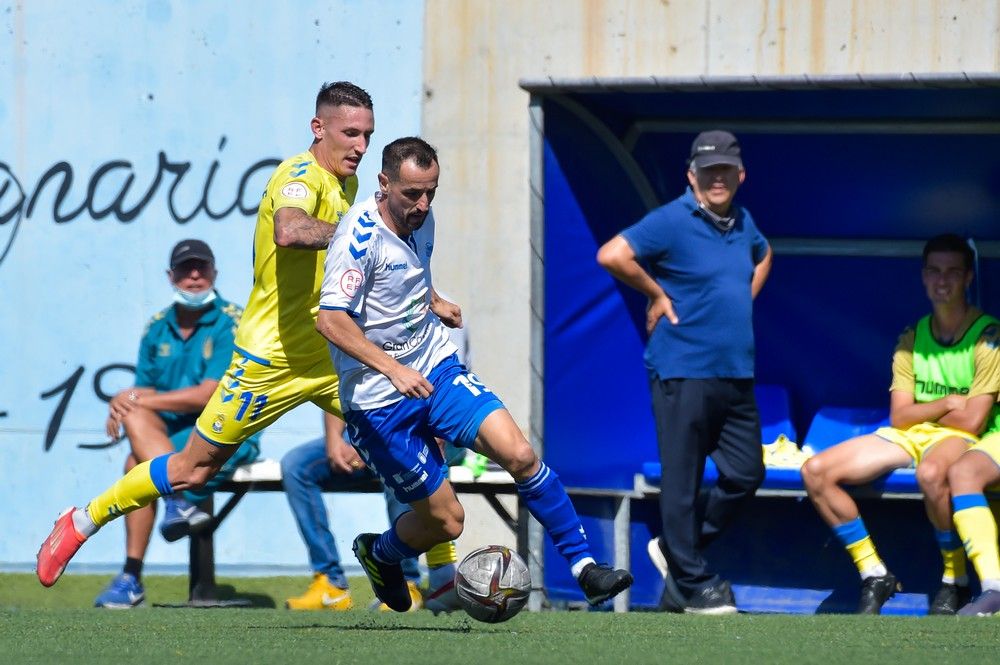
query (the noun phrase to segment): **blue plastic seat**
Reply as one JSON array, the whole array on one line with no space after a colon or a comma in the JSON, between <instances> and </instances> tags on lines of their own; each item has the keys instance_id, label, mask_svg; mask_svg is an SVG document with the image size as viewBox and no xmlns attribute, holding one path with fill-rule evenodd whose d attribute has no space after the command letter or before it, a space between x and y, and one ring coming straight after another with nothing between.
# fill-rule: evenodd
<instances>
[{"instance_id":1,"label":"blue plastic seat","mask_svg":"<svg viewBox=\"0 0 1000 665\"><path fill-rule=\"evenodd\" d=\"M787 389L782 385L755 385L755 395L760 416L762 432L762 444L768 444L774 442L782 434L792 440L797 440L790 416L790 402Z\"/></svg>"},{"instance_id":2,"label":"blue plastic seat","mask_svg":"<svg viewBox=\"0 0 1000 665\"><path fill-rule=\"evenodd\" d=\"M794 440L796 435L790 417L790 402L788 392L785 387L777 385L760 384L755 386L755 396L761 421L762 433L762 444L773 443L781 434ZM642 466L642 473L646 481L653 485L659 485L661 478L661 467L659 462L645 462ZM704 483L714 483L718 477L718 472L712 460L707 459L704 477ZM802 485L798 479L798 471L794 469L794 478L788 481L792 485Z\"/></svg>"},{"instance_id":3,"label":"blue plastic seat","mask_svg":"<svg viewBox=\"0 0 1000 665\"><path fill-rule=\"evenodd\" d=\"M814 415L803 444L810 446L815 453L848 439L873 432L880 427L889 426L889 410L884 408L823 407Z\"/></svg>"}]
</instances>

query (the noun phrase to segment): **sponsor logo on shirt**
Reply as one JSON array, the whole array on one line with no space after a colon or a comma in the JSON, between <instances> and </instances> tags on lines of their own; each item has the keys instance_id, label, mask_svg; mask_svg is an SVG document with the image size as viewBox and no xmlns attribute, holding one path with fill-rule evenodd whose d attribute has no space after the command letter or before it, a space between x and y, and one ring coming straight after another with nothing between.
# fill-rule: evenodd
<instances>
[{"instance_id":1,"label":"sponsor logo on shirt","mask_svg":"<svg viewBox=\"0 0 1000 665\"><path fill-rule=\"evenodd\" d=\"M401 342L395 342L387 341L382 343L382 349L391 355L394 352L399 355L415 348L421 344L426 338L430 330L430 326L425 326L416 334Z\"/></svg>"},{"instance_id":2,"label":"sponsor logo on shirt","mask_svg":"<svg viewBox=\"0 0 1000 665\"><path fill-rule=\"evenodd\" d=\"M385 270L388 271L393 271L405 269L409 266L406 262L399 262L401 263L387 264Z\"/></svg>"},{"instance_id":3,"label":"sponsor logo on shirt","mask_svg":"<svg viewBox=\"0 0 1000 665\"><path fill-rule=\"evenodd\" d=\"M942 395L959 394L964 395L968 394L970 390L968 387L962 388L955 387L942 384L935 381L931 381L915 380L915 385L918 391L934 395Z\"/></svg>"}]
</instances>

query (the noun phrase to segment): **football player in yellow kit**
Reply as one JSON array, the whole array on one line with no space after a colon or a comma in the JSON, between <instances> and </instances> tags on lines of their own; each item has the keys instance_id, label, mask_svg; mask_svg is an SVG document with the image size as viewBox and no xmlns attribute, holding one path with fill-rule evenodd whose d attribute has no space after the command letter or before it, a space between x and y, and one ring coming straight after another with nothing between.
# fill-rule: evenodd
<instances>
[{"instance_id":1,"label":"football player in yellow kit","mask_svg":"<svg viewBox=\"0 0 1000 665\"><path fill-rule=\"evenodd\" d=\"M321 86L310 125L314 139L309 149L284 161L272 174L259 208L254 240L254 284L236 336L236 350L228 370L198 420L188 444L181 452L158 457L137 465L83 508L67 508L38 552L37 573L42 585L53 586L83 542L103 525L164 495L200 487L217 473L244 440L277 420L283 414L308 400L337 417L342 428L339 388L325 340L315 330L326 249L340 218L354 202L358 186L356 173L374 131L373 103L367 92L350 82L337 82ZM364 465L353 448L345 447L346 463L359 469Z\"/></svg>"}]
</instances>

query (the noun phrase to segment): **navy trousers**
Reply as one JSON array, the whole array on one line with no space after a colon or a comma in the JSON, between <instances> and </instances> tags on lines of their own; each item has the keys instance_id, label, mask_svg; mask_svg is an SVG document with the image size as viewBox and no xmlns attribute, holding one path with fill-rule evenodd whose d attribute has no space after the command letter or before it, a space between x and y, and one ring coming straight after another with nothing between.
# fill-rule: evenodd
<instances>
[{"instance_id":1,"label":"navy trousers","mask_svg":"<svg viewBox=\"0 0 1000 665\"><path fill-rule=\"evenodd\" d=\"M751 498L763 480L764 470L762 459L760 422L752 379L655 379L651 384L653 409L656 423L662 473L660 501L664 550L671 574L682 594L689 597L697 590L720 582L718 576L708 571L703 549L730 524L746 501ZM705 493L700 490L707 456L712 457L719 471L719 482Z\"/></svg>"}]
</instances>

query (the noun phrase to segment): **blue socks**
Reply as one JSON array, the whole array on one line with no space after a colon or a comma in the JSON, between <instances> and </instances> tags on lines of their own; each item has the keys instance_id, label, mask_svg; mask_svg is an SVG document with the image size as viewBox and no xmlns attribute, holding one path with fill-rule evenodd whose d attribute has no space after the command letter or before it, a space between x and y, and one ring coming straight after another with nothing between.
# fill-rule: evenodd
<instances>
[{"instance_id":1,"label":"blue socks","mask_svg":"<svg viewBox=\"0 0 1000 665\"><path fill-rule=\"evenodd\" d=\"M538 472L527 480L516 484L517 490L529 511L544 527L559 552L570 564L574 575L578 575L585 565L593 561L582 524L556 473L541 462ZM419 552L402 541L393 527L380 535L373 545L372 554L379 561L389 564L399 563L406 559L419 556Z\"/></svg>"},{"instance_id":2,"label":"blue socks","mask_svg":"<svg viewBox=\"0 0 1000 665\"><path fill-rule=\"evenodd\" d=\"M411 547L401 540L397 534L393 525L386 531L381 534L375 542L372 549L372 554L377 560L387 564L398 564L407 559L418 557L421 552Z\"/></svg>"},{"instance_id":3,"label":"blue socks","mask_svg":"<svg viewBox=\"0 0 1000 665\"><path fill-rule=\"evenodd\" d=\"M529 511L544 527L559 552L571 565L574 575L578 575L584 564L593 561L582 525L578 516L556 473L549 468L544 462L540 462L540 467L537 473L530 478L516 485L518 493Z\"/></svg>"},{"instance_id":4,"label":"blue socks","mask_svg":"<svg viewBox=\"0 0 1000 665\"><path fill-rule=\"evenodd\" d=\"M848 522L831 527L837 537L845 547L862 540L870 535L869 534L861 518L859 517Z\"/></svg>"}]
</instances>

